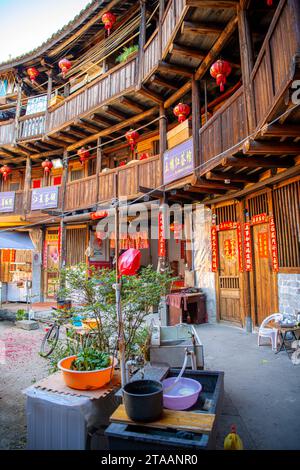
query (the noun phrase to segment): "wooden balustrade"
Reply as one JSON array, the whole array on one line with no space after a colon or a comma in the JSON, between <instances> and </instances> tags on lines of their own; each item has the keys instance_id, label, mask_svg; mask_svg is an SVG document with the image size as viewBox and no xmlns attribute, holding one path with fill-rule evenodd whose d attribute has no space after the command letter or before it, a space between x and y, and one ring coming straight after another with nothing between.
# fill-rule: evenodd
<instances>
[{"instance_id":1,"label":"wooden balustrade","mask_svg":"<svg viewBox=\"0 0 300 470\"><path fill-rule=\"evenodd\" d=\"M18 139L21 140L39 136L44 135L46 130L45 128L46 116L45 112L43 112L30 115L22 116L19 120L19 126Z\"/></svg>"},{"instance_id":2,"label":"wooden balustrade","mask_svg":"<svg viewBox=\"0 0 300 470\"><path fill-rule=\"evenodd\" d=\"M256 125L259 126L265 122L270 112L289 86L293 76L292 66L294 57L299 46L297 42L296 25L290 24L293 14L291 2L287 0L282 0L277 9L251 75L251 82L254 95L255 107L254 114Z\"/></svg>"},{"instance_id":3,"label":"wooden balustrade","mask_svg":"<svg viewBox=\"0 0 300 470\"><path fill-rule=\"evenodd\" d=\"M240 142L247 134L247 126L244 102L243 87L241 87L215 114L200 130L200 154L204 163L208 162L214 157L229 149ZM201 173L205 173L208 169L207 164Z\"/></svg>"},{"instance_id":4,"label":"wooden balustrade","mask_svg":"<svg viewBox=\"0 0 300 470\"><path fill-rule=\"evenodd\" d=\"M108 100L121 94L135 85L136 61L136 56L126 62L119 65L104 74L98 79L77 92L71 95L63 101L54 109L49 112L47 128L47 132L52 132L58 129L63 125L67 123L71 123L74 119L98 108L100 104L104 103Z\"/></svg>"},{"instance_id":5,"label":"wooden balustrade","mask_svg":"<svg viewBox=\"0 0 300 470\"><path fill-rule=\"evenodd\" d=\"M144 48L143 74L143 79L145 79L150 75L152 71L156 66L158 62L160 57L159 56L160 52L159 49L158 30L156 30L146 44Z\"/></svg>"},{"instance_id":6,"label":"wooden balustrade","mask_svg":"<svg viewBox=\"0 0 300 470\"><path fill-rule=\"evenodd\" d=\"M15 120L11 120L6 122L0 123L0 143L3 144L9 144L13 142L15 137Z\"/></svg>"},{"instance_id":7,"label":"wooden balustrade","mask_svg":"<svg viewBox=\"0 0 300 470\"><path fill-rule=\"evenodd\" d=\"M68 182L67 186L65 201L65 210L86 208L93 205L97 202L97 177L98 176L94 175L89 177L80 179L69 183Z\"/></svg>"},{"instance_id":8,"label":"wooden balustrade","mask_svg":"<svg viewBox=\"0 0 300 470\"><path fill-rule=\"evenodd\" d=\"M186 0L172 0L168 5L164 14L162 24L162 46L163 56L166 54L173 39L177 31L176 27L179 23L181 16L185 10L186 4Z\"/></svg>"}]
</instances>

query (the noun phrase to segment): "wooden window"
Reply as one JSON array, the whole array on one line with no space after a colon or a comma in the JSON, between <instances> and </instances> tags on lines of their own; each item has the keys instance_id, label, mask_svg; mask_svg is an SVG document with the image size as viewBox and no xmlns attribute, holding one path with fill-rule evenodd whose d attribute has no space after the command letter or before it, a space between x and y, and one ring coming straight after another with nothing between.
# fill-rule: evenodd
<instances>
[{"instance_id":1,"label":"wooden window","mask_svg":"<svg viewBox=\"0 0 300 470\"><path fill-rule=\"evenodd\" d=\"M264 213L268 214L269 213L268 204L268 195L265 191L265 193L260 194L253 197L250 197L247 202L248 210L250 219L255 215L263 214Z\"/></svg>"},{"instance_id":2,"label":"wooden window","mask_svg":"<svg viewBox=\"0 0 300 470\"><path fill-rule=\"evenodd\" d=\"M69 228L67 231L67 238L66 242L67 250L66 248L67 254L67 265L72 266L86 261L85 251L87 247L87 228Z\"/></svg>"},{"instance_id":3,"label":"wooden window","mask_svg":"<svg viewBox=\"0 0 300 470\"><path fill-rule=\"evenodd\" d=\"M278 251L279 265L282 268L300 268L300 214L299 203L300 205L300 180L299 180L277 188L273 192L273 200L274 214L276 226Z\"/></svg>"},{"instance_id":4,"label":"wooden window","mask_svg":"<svg viewBox=\"0 0 300 470\"><path fill-rule=\"evenodd\" d=\"M72 170L70 174L70 180L73 181L78 180L82 178L83 178L84 174L83 170L81 169L77 170Z\"/></svg>"},{"instance_id":5,"label":"wooden window","mask_svg":"<svg viewBox=\"0 0 300 470\"><path fill-rule=\"evenodd\" d=\"M235 222L237 221L237 217L236 204L229 204L231 205L220 206L222 207L217 207L215 211L217 217L216 222L218 224L230 221Z\"/></svg>"},{"instance_id":6,"label":"wooden window","mask_svg":"<svg viewBox=\"0 0 300 470\"><path fill-rule=\"evenodd\" d=\"M20 188L20 183L18 182L13 182L11 183L10 184L10 191L18 191Z\"/></svg>"},{"instance_id":7,"label":"wooden window","mask_svg":"<svg viewBox=\"0 0 300 470\"><path fill-rule=\"evenodd\" d=\"M32 182L32 188L34 189L41 188L41 179L33 179Z\"/></svg>"}]
</instances>

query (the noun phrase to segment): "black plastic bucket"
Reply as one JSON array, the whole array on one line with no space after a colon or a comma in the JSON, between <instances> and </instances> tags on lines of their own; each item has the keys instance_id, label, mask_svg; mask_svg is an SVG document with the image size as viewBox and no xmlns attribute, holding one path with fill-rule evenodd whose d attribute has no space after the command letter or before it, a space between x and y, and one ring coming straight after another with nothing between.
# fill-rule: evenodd
<instances>
[{"instance_id":1,"label":"black plastic bucket","mask_svg":"<svg viewBox=\"0 0 300 470\"><path fill-rule=\"evenodd\" d=\"M139 422L150 422L159 419L162 413L163 407L163 390L161 382L150 380L138 380L126 384L123 389L123 397L125 409L128 416L131 420Z\"/></svg>"}]
</instances>

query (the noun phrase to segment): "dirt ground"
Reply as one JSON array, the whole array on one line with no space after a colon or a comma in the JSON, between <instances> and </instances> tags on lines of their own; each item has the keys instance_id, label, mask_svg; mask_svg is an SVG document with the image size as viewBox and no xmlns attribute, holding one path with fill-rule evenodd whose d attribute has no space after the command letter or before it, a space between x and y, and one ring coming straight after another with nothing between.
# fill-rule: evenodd
<instances>
[{"instance_id":1,"label":"dirt ground","mask_svg":"<svg viewBox=\"0 0 300 470\"><path fill-rule=\"evenodd\" d=\"M47 370L48 364L46 360L40 357L38 353L40 346L42 337L44 333L43 329L28 331L23 330L15 327L13 323L8 321L0 321L0 449L21 449L26 447L26 427L25 404L25 397L21 391L36 381L48 375Z\"/></svg>"}]
</instances>

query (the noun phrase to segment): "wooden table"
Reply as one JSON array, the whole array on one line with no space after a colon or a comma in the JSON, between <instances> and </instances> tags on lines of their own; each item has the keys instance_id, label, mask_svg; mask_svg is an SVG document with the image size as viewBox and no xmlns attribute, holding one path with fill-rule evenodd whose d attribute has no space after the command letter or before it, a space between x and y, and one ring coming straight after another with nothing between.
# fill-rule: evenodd
<instances>
[{"instance_id":1,"label":"wooden table","mask_svg":"<svg viewBox=\"0 0 300 470\"><path fill-rule=\"evenodd\" d=\"M278 331L281 340L281 344L278 350L278 347L276 353L276 354L282 351L284 349L289 356L289 350L286 346L286 337L288 332L292 333L294 339L297 340L296 332L299 332L299 336L300 334L300 326L285 326L279 323L275 323L274 326Z\"/></svg>"}]
</instances>

